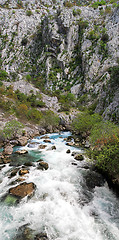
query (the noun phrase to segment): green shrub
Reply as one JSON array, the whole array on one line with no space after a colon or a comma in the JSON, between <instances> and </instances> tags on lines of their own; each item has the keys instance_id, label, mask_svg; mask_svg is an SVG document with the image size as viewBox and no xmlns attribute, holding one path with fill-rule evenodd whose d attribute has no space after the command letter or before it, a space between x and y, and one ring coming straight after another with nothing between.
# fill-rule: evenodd
<instances>
[{"instance_id":1,"label":"green shrub","mask_svg":"<svg viewBox=\"0 0 119 240\"><path fill-rule=\"evenodd\" d=\"M6 81L8 77L8 73L4 70L0 70L0 81L4 81L2 80Z\"/></svg>"},{"instance_id":2,"label":"green shrub","mask_svg":"<svg viewBox=\"0 0 119 240\"><path fill-rule=\"evenodd\" d=\"M3 82L1 80L0 82L0 87L4 86L3 85Z\"/></svg>"},{"instance_id":3,"label":"green shrub","mask_svg":"<svg viewBox=\"0 0 119 240\"><path fill-rule=\"evenodd\" d=\"M111 14L112 12L112 10L110 6L106 6L105 10L105 14Z\"/></svg>"},{"instance_id":4,"label":"green shrub","mask_svg":"<svg viewBox=\"0 0 119 240\"><path fill-rule=\"evenodd\" d=\"M12 120L6 123L4 128L3 131L5 138L11 138L16 137L17 134L21 133L22 130L24 126L20 122L15 120Z\"/></svg>"},{"instance_id":5,"label":"green shrub","mask_svg":"<svg viewBox=\"0 0 119 240\"><path fill-rule=\"evenodd\" d=\"M31 16L33 14L31 10L27 10L26 13L27 16Z\"/></svg>"},{"instance_id":6,"label":"green shrub","mask_svg":"<svg viewBox=\"0 0 119 240\"><path fill-rule=\"evenodd\" d=\"M16 98L21 102L26 102L27 100L27 96L23 93L18 90L16 90L15 93Z\"/></svg>"},{"instance_id":7,"label":"green shrub","mask_svg":"<svg viewBox=\"0 0 119 240\"><path fill-rule=\"evenodd\" d=\"M109 82L111 87L115 87L119 86L119 65L111 67L108 69L108 71L110 75L110 81Z\"/></svg>"},{"instance_id":8,"label":"green shrub","mask_svg":"<svg viewBox=\"0 0 119 240\"><path fill-rule=\"evenodd\" d=\"M69 1L65 1L64 4L64 6L69 8L73 7L73 4Z\"/></svg>"},{"instance_id":9,"label":"green shrub","mask_svg":"<svg viewBox=\"0 0 119 240\"><path fill-rule=\"evenodd\" d=\"M81 10L79 9L73 9L73 16L76 16L81 14Z\"/></svg>"},{"instance_id":10,"label":"green shrub","mask_svg":"<svg viewBox=\"0 0 119 240\"><path fill-rule=\"evenodd\" d=\"M22 47L23 46L26 46L28 41L26 37L24 37L21 42Z\"/></svg>"},{"instance_id":11,"label":"green shrub","mask_svg":"<svg viewBox=\"0 0 119 240\"><path fill-rule=\"evenodd\" d=\"M53 129L57 127L58 127L60 119L59 119L58 115L53 112L50 110L47 111L43 113L45 114L43 115L41 120L40 123L43 127L48 128L46 127L52 126L53 128Z\"/></svg>"},{"instance_id":12,"label":"green shrub","mask_svg":"<svg viewBox=\"0 0 119 240\"><path fill-rule=\"evenodd\" d=\"M93 30L90 30L88 34L88 39L93 40L98 40L100 36L98 36L100 35Z\"/></svg>"},{"instance_id":13,"label":"green shrub","mask_svg":"<svg viewBox=\"0 0 119 240\"><path fill-rule=\"evenodd\" d=\"M17 111L18 115L22 116L23 117L27 116L28 108L26 104L23 103L21 104L17 107Z\"/></svg>"},{"instance_id":14,"label":"green shrub","mask_svg":"<svg viewBox=\"0 0 119 240\"><path fill-rule=\"evenodd\" d=\"M98 8L98 6L106 5L106 1L102 0L100 1L94 2L92 5L92 6L94 9Z\"/></svg>"},{"instance_id":15,"label":"green shrub","mask_svg":"<svg viewBox=\"0 0 119 240\"><path fill-rule=\"evenodd\" d=\"M97 113L91 115L87 112L83 112L83 113L78 114L76 118L73 120L72 125L73 130L77 132L78 133L82 133L80 134L87 133L88 133L88 135L95 124L100 122L102 119L102 118L99 114L95 114Z\"/></svg>"},{"instance_id":16,"label":"green shrub","mask_svg":"<svg viewBox=\"0 0 119 240\"><path fill-rule=\"evenodd\" d=\"M115 125L113 123L106 121L108 122L101 122L94 127L91 132L90 139L90 140L92 147L88 152L88 156L94 160L95 160L95 162L96 166L104 171L106 171L110 174L112 174L114 175L119 173L119 128Z\"/></svg>"},{"instance_id":17,"label":"green shrub","mask_svg":"<svg viewBox=\"0 0 119 240\"><path fill-rule=\"evenodd\" d=\"M105 43L108 42L109 39L109 35L107 33L103 33L102 38L101 36L101 40Z\"/></svg>"},{"instance_id":18,"label":"green shrub","mask_svg":"<svg viewBox=\"0 0 119 240\"><path fill-rule=\"evenodd\" d=\"M29 110L28 109L27 116L28 120L31 120L32 122L39 123L42 117L42 113L37 110L38 109L33 108Z\"/></svg>"}]
</instances>

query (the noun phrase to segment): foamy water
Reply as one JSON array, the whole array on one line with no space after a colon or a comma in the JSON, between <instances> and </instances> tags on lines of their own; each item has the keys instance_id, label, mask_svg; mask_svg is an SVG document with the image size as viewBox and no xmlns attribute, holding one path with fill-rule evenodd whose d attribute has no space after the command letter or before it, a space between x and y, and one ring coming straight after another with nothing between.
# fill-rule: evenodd
<instances>
[{"instance_id":1,"label":"foamy water","mask_svg":"<svg viewBox=\"0 0 119 240\"><path fill-rule=\"evenodd\" d=\"M39 152L40 157L42 153L42 159L49 164L49 169L45 171L41 171L34 167L30 167L30 172L25 177L27 182L34 182L36 185L35 195L30 199L25 198L16 206L9 206L2 202L0 204L0 240L5 240L12 239L19 228L25 224L29 224L29 227L37 233L45 231L47 234L50 240L119 240L119 201L115 196L108 188L106 184L101 187L95 187L94 192L91 192L93 198L86 204L81 205L80 201L82 197L82 193L83 171L90 171L88 170L82 170L81 166L84 162L78 162L78 167L72 164L74 161L73 155L65 153L67 149L71 149L71 152L75 150L81 152L82 150L66 146L64 139L58 137L58 134L50 134L51 143L47 143L47 148ZM0 198L12 186L8 185L14 180L18 177L16 176L11 179L8 178L8 173L11 167L7 164L0 172L0 178L2 182L0 185ZM43 139L37 138L32 141L37 143L33 148L29 148L28 145L23 148L29 150L31 155L38 153L38 143L43 143ZM50 150L50 147L55 144L57 150ZM67 136L71 133L64 133L63 137Z\"/></svg>"}]
</instances>

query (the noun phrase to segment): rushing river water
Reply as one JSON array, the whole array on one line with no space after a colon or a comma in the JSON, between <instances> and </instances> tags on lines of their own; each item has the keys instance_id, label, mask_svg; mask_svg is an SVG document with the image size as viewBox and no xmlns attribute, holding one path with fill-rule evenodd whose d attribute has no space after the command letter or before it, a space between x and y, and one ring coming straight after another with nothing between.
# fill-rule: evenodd
<instances>
[{"instance_id":1,"label":"rushing river water","mask_svg":"<svg viewBox=\"0 0 119 240\"><path fill-rule=\"evenodd\" d=\"M31 199L23 198L19 204L15 205L8 205L2 200L0 204L0 240L15 239L15 235L21 226L29 223L29 227L37 233L42 232L46 232L49 240L119 240L119 200L108 187L105 182L101 187L97 187L91 189L86 186L85 179L85 174L91 170L83 167L85 165L85 161L80 162L75 160L71 153L66 153L67 149L81 152L83 150L67 146L63 138L68 136L71 133L62 133L61 135L55 134L48 134L52 143L47 143L47 148L41 151L38 151L38 143L43 143L43 139L38 138L31 140L37 144L33 144L30 149L29 145L23 147L29 151L27 158L29 160L33 159L35 165L40 157L49 164L49 169L45 171L40 170L32 166L29 172L25 177L25 181L35 183L36 187L35 194ZM6 163L6 166L0 170L0 198L9 190L11 182L19 177L14 175L13 179L9 178L9 172L13 167ZM56 145L56 150L50 150L51 145Z\"/></svg>"}]
</instances>

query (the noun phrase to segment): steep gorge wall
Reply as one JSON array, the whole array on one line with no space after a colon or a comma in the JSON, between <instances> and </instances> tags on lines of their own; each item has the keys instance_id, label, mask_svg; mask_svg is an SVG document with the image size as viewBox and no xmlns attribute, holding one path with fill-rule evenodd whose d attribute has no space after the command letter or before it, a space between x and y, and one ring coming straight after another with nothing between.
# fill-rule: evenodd
<instances>
[{"instance_id":1,"label":"steep gorge wall","mask_svg":"<svg viewBox=\"0 0 119 240\"><path fill-rule=\"evenodd\" d=\"M31 15L29 17L26 9L0 9L1 13L1 51L2 67L9 73L11 80L17 81L21 79L33 80L33 83L38 87L48 89L52 91L58 90L63 91L70 91L75 94L84 105L92 106L96 112L103 113L103 116L107 119L118 121L119 114L118 110L119 102L119 83L117 78L112 84L114 74L108 70L119 65L119 8L112 8L112 5L100 7L96 9L86 6L67 8L60 6L56 8L47 8L40 5L40 9L34 5Z\"/></svg>"}]
</instances>

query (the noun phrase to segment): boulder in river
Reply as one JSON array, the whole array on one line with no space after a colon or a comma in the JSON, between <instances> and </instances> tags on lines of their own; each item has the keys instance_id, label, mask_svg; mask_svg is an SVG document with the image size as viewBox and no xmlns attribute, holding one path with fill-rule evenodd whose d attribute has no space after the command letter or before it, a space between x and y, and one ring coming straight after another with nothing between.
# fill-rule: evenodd
<instances>
[{"instance_id":1,"label":"boulder in river","mask_svg":"<svg viewBox=\"0 0 119 240\"><path fill-rule=\"evenodd\" d=\"M39 163L38 169L45 170L47 170L49 166L47 165L49 164L43 161L42 161L40 162Z\"/></svg>"},{"instance_id":2,"label":"boulder in river","mask_svg":"<svg viewBox=\"0 0 119 240\"><path fill-rule=\"evenodd\" d=\"M84 160L84 156L82 154L78 154L74 156L74 159L79 161L83 161Z\"/></svg>"},{"instance_id":3,"label":"boulder in river","mask_svg":"<svg viewBox=\"0 0 119 240\"><path fill-rule=\"evenodd\" d=\"M66 153L70 153L71 152L69 148L66 152Z\"/></svg>"},{"instance_id":4,"label":"boulder in river","mask_svg":"<svg viewBox=\"0 0 119 240\"><path fill-rule=\"evenodd\" d=\"M19 170L19 168L16 168L12 170L9 177L11 178L15 176L16 176L16 175Z\"/></svg>"},{"instance_id":5,"label":"boulder in river","mask_svg":"<svg viewBox=\"0 0 119 240\"><path fill-rule=\"evenodd\" d=\"M42 144L40 145L39 145L38 149L44 149L48 146L46 145L44 145Z\"/></svg>"},{"instance_id":6,"label":"boulder in river","mask_svg":"<svg viewBox=\"0 0 119 240\"><path fill-rule=\"evenodd\" d=\"M11 162L12 160L8 157L10 156L5 156L4 160L3 158L3 163L6 164Z\"/></svg>"},{"instance_id":7,"label":"boulder in river","mask_svg":"<svg viewBox=\"0 0 119 240\"><path fill-rule=\"evenodd\" d=\"M19 175L22 176L30 172L29 171L28 169L20 169L19 171Z\"/></svg>"},{"instance_id":8,"label":"boulder in river","mask_svg":"<svg viewBox=\"0 0 119 240\"><path fill-rule=\"evenodd\" d=\"M24 198L26 196L32 196L35 190L35 186L36 187L34 183L30 182L32 183L27 183L25 182L15 187L9 189L9 193L14 196L21 198Z\"/></svg>"},{"instance_id":9,"label":"boulder in river","mask_svg":"<svg viewBox=\"0 0 119 240\"><path fill-rule=\"evenodd\" d=\"M45 233L40 233L36 235L34 239L35 240L48 240L47 234Z\"/></svg>"},{"instance_id":10,"label":"boulder in river","mask_svg":"<svg viewBox=\"0 0 119 240\"><path fill-rule=\"evenodd\" d=\"M28 141L27 137L23 136L21 137L19 137L18 142L19 145L21 146L25 146L27 143L27 139Z\"/></svg>"},{"instance_id":11,"label":"boulder in river","mask_svg":"<svg viewBox=\"0 0 119 240\"><path fill-rule=\"evenodd\" d=\"M5 155L11 155L13 152L13 145L9 144L5 145L3 153Z\"/></svg>"},{"instance_id":12,"label":"boulder in river","mask_svg":"<svg viewBox=\"0 0 119 240\"><path fill-rule=\"evenodd\" d=\"M24 149L23 150L19 150L14 153L20 154L19 155L28 153L28 151Z\"/></svg>"},{"instance_id":13,"label":"boulder in river","mask_svg":"<svg viewBox=\"0 0 119 240\"><path fill-rule=\"evenodd\" d=\"M47 139L42 140L47 143L51 143L51 140Z\"/></svg>"},{"instance_id":14,"label":"boulder in river","mask_svg":"<svg viewBox=\"0 0 119 240\"><path fill-rule=\"evenodd\" d=\"M85 177L86 186L91 190L92 189L96 187L94 186L99 186L100 187L104 185L104 181L105 181L102 175L94 171L87 171L87 173Z\"/></svg>"}]
</instances>

